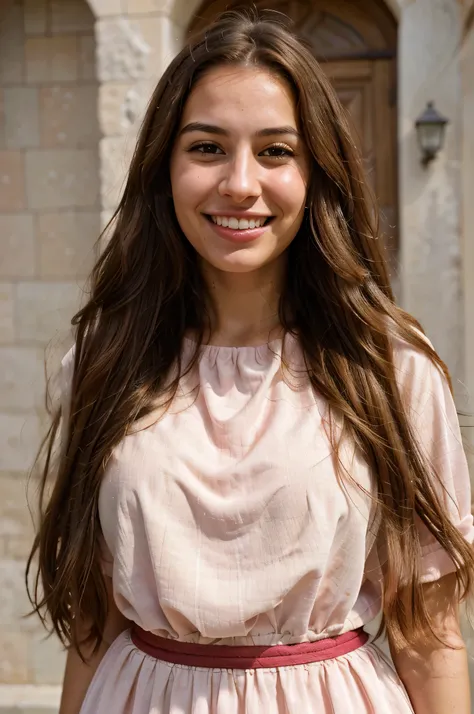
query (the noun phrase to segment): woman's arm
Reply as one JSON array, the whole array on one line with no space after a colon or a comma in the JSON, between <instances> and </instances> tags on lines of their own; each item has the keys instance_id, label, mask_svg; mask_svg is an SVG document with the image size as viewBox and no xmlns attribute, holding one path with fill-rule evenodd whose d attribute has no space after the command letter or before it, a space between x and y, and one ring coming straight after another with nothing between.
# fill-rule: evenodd
<instances>
[{"instance_id":1,"label":"woman's arm","mask_svg":"<svg viewBox=\"0 0 474 714\"><path fill-rule=\"evenodd\" d=\"M424 586L425 601L432 618L434 629L443 641L452 646L454 649L438 644L428 646L424 642L396 653L391 647L395 667L408 692L415 714L471 714L467 654L460 630L456 593L456 579L454 575L447 575L438 581Z\"/></svg>"},{"instance_id":2,"label":"woman's arm","mask_svg":"<svg viewBox=\"0 0 474 714\"><path fill-rule=\"evenodd\" d=\"M99 665L107 650L118 635L130 626L130 622L121 614L116 605L113 596L111 579L105 576L108 594L109 612L105 628L103 641L97 653L85 664L75 650L71 649L67 657L59 714L79 714L83 702L88 688ZM86 649L83 655L87 655Z\"/></svg>"}]
</instances>

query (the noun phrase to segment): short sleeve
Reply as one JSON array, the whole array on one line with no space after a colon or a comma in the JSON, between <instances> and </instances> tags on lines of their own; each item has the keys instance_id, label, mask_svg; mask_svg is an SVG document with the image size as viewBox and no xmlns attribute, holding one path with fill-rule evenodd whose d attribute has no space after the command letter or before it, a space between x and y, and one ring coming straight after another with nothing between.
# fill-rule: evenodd
<instances>
[{"instance_id":1,"label":"short sleeve","mask_svg":"<svg viewBox=\"0 0 474 714\"><path fill-rule=\"evenodd\" d=\"M394 349L394 360L402 399L416 439L425 458L433 467L439 480L436 489L450 519L466 541L472 544L474 540L473 518L471 514L471 488L467 461L463 446L459 422L453 398L446 379L441 371L426 355L407 344L397 343ZM432 582L455 570L455 564L420 520L418 524L422 549L421 582Z\"/></svg>"},{"instance_id":2,"label":"short sleeve","mask_svg":"<svg viewBox=\"0 0 474 714\"><path fill-rule=\"evenodd\" d=\"M61 407L60 438L60 453L63 454L66 447L68 425L69 421L72 385L74 371L75 353L75 347L73 346L64 357L61 362L59 377L60 403Z\"/></svg>"}]
</instances>

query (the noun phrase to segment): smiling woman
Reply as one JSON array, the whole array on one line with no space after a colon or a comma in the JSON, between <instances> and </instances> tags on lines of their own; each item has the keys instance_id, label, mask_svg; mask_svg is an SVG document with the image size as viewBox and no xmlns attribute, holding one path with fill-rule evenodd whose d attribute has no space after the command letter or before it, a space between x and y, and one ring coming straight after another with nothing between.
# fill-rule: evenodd
<instances>
[{"instance_id":1,"label":"smiling woman","mask_svg":"<svg viewBox=\"0 0 474 714\"><path fill-rule=\"evenodd\" d=\"M174 207L181 230L201 258L201 267L207 281L229 281L229 289L235 291L239 283L236 274L240 274L240 285L245 284L245 289L261 290L267 266L271 264L273 274L283 277L286 251L302 224L309 176L309 158L307 148L298 130L298 121L291 86L276 73L244 67L213 68L196 83L185 106L177 139L171 156L170 171ZM215 326L215 332L222 331L220 320ZM266 334L252 336L264 341ZM254 310L261 303L255 299Z\"/></svg>"},{"instance_id":2,"label":"smiling woman","mask_svg":"<svg viewBox=\"0 0 474 714\"><path fill-rule=\"evenodd\" d=\"M473 591L474 563L469 478L447 371L415 320L395 305L359 158L338 100L310 51L274 15L228 13L174 58L151 99L109 242L93 272L90 302L75 316L76 346L63 360L63 400L50 434L41 495L42 520L30 561L39 553L38 587L31 597L37 612L48 614L58 635L70 646L60 714L371 714L469 714L466 658L457 620L457 604ZM392 668L363 629L381 610L396 668ZM63 440L57 463L51 457L58 426ZM45 499L54 467L55 484L50 500Z\"/></svg>"}]
</instances>

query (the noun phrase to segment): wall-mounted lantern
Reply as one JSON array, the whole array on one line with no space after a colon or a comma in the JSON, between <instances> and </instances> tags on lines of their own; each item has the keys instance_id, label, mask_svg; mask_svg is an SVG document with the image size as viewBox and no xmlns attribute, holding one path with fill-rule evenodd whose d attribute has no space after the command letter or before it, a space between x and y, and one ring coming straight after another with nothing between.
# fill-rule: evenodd
<instances>
[{"instance_id":1,"label":"wall-mounted lantern","mask_svg":"<svg viewBox=\"0 0 474 714\"><path fill-rule=\"evenodd\" d=\"M444 142L446 124L450 121L441 115L436 109L433 101L429 101L424 111L418 118L415 123L418 138L418 142L422 153L422 164L426 166L434 159L443 146Z\"/></svg>"}]
</instances>

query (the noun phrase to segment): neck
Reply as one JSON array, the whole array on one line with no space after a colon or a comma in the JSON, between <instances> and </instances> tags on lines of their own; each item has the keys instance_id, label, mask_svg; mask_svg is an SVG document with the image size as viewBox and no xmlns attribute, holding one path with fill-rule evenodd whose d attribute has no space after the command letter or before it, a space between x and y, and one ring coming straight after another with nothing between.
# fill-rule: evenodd
<instances>
[{"instance_id":1,"label":"neck","mask_svg":"<svg viewBox=\"0 0 474 714\"><path fill-rule=\"evenodd\" d=\"M209 342L215 344L233 346L257 345L280 336L281 328L279 317L279 303L286 267L286 261L281 260L248 273L233 273L219 271L207 264L203 267L205 279L208 285L213 307L213 324Z\"/></svg>"}]
</instances>

